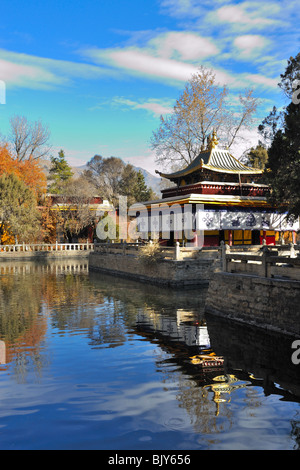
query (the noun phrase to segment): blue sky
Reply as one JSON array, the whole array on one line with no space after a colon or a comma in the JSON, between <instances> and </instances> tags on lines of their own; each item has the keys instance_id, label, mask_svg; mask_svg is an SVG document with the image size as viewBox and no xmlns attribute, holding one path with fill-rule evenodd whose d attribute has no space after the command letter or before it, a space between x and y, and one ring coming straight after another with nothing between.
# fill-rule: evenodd
<instances>
[{"instance_id":1,"label":"blue sky","mask_svg":"<svg viewBox=\"0 0 300 470\"><path fill-rule=\"evenodd\" d=\"M213 69L218 83L227 85L232 103L245 88L253 88L261 103L256 118L258 124L274 105L281 106L284 102L277 84L290 56L295 56L299 51L300 8L297 1L284 1L162 0L120 0L76 1L0 0L0 77L6 88L6 104L0 104L0 132L5 135L9 132L9 118L14 115L22 115L33 121L40 119L49 126L54 156L62 148L71 164L78 166L88 161L97 153L105 157L114 156L153 172L156 167L149 142L153 131L159 127L159 115L169 113L186 82L200 65ZM247 145L257 142L256 129L247 134ZM236 148L234 154L238 157L244 148Z\"/></svg>"}]
</instances>

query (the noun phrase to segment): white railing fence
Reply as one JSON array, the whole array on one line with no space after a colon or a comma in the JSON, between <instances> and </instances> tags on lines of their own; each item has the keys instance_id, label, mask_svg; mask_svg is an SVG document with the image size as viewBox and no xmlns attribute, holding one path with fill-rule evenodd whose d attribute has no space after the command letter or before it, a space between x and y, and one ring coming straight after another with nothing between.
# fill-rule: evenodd
<instances>
[{"instance_id":1,"label":"white railing fence","mask_svg":"<svg viewBox=\"0 0 300 470\"><path fill-rule=\"evenodd\" d=\"M94 243L88 243L90 242L82 243L58 243L53 244L30 244L26 243L11 245L0 245L0 257L1 253L20 252L43 252L50 251L48 252L55 251L90 251L94 250Z\"/></svg>"}]
</instances>

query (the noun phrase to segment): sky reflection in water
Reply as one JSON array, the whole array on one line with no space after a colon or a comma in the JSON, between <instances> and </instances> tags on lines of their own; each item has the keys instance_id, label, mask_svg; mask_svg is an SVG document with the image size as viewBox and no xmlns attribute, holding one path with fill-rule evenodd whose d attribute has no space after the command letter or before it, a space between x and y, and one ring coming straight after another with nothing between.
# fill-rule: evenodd
<instances>
[{"instance_id":1,"label":"sky reflection in water","mask_svg":"<svg viewBox=\"0 0 300 470\"><path fill-rule=\"evenodd\" d=\"M2 263L0 269L0 335L3 363L0 367L0 449L167 449L182 450L205 449L299 449L300 407L299 368L291 363L291 339L231 324L204 314L206 289L180 292L88 272L86 262L74 261L65 266L57 262L50 265L15 263ZM214 352L224 358L224 366L212 372L204 372L190 358L206 351Z\"/></svg>"}]
</instances>

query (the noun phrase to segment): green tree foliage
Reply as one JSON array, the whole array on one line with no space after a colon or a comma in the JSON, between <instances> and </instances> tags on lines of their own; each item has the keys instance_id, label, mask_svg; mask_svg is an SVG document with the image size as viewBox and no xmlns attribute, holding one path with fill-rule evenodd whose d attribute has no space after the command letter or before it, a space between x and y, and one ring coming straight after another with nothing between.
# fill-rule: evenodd
<instances>
[{"instance_id":1,"label":"green tree foliage","mask_svg":"<svg viewBox=\"0 0 300 470\"><path fill-rule=\"evenodd\" d=\"M152 189L147 186L145 180L144 176L140 170L137 173L137 191L136 196L135 196L137 201L142 202L151 200L159 198L158 197L158 196Z\"/></svg>"},{"instance_id":2,"label":"green tree foliage","mask_svg":"<svg viewBox=\"0 0 300 470\"><path fill-rule=\"evenodd\" d=\"M136 171L132 165L128 164L123 169L122 177L120 185L120 194L126 196L127 196L129 206L136 202L144 202L155 198L154 191L150 188L148 188L145 182L144 176L140 170Z\"/></svg>"},{"instance_id":3,"label":"green tree foliage","mask_svg":"<svg viewBox=\"0 0 300 470\"><path fill-rule=\"evenodd\" d=\"M290 216L295 217L300 216L300 193L299 195L300 182L300 103L292 100L281 113L282 122L280 128L276 127L268 152L269 157L266 167L266 177L271 189L271 194L270 199L272 203L277 205L283 211L287 209ZM284 92L288 99L292 99L295 79L300 79L300 52L296 57L289 60L285 73L281 75L281 80L280 87Z\"/></svg>"},{"instance_id":4,"label":"green tree foliage","mask_svg":"<svg viewBox=\"0 0 300 470\"><path fill-rule=\"evenodd\" d=\"M96 155L87 163L87 169L84 173L84 177L95 187L98 195L110 201L113 205L118 206L118 196L127 196L129 206L135 202L142 202L150 199L155 196L151 188L147 187L144 177L141 171L136 171L132 165L124 163L120 158L114 157L104 158L100 155Z\"/></svg>"},{"instance_id":5,"label":"green tree foliage","mask_svg":"<svg viewBox=\"0 0 300 470\"><path fill-rule=\"evenodd\" d=\"M260 143L254 148L251 148L247 156L249 164L251 167L260 169L264 169L266 165L268 158L268 153L266 147Z\"/></svg>"},{"instance_id":6,"label":"green tree foliage","mask_svg":"<svg viewBox=\"0 0 300 470\"><path fill-rule=\"evenodd\" d=\"M39 229L39 215L37 207L37 202L33 192L29 189L27 185L14 174L5 174L0 177L0 240L6 227L9 227L10 232L20 241L31 241L37 236Z\"/></svg>"},{"instance_id":7,"label":"green tree foliage","mask_svg":"<svg viewBox=\"0 0 300 470\"><path fill-rule=\"evenodd\" d=\"M288 64L285 71L281 76L281 81L279 84L279 86L290 101L292 99L295 89L297 86L295 82L300 79L300 51L296 57L290 57L288 60Z\"/></svg>"},{"instance_id":8,"label":"green tree foliage","mask_svg":"<svg viewBox=\"0 0 300 470\"><path fill-rule=\"evenodd\" d=\"M64 183L72 178L73 174L71 168L67 162L65 156L64 151L60 150L57 157L51 157L52 166L49 173L50 173L48 178L51 183L49 187L49 192L55 194L59 194L62 192L62 188Z\"/></svg>"},{"instance_id":9,"label":"green tree foliage","mask_svg":"<svg viewBox=\"0 0 300 470\"><path fill-rule=\"evenodd\" d=\"M299 193L300 183L300 140L299 136L300 122L300 104L296 105L292 102L287 108L285 114L285 124L283 130L279 130L275 136L268 152L269 156L268 164L266 168L267 172L267 178L272 190L271 197L271 201L284 209L286 206L290 215L296 217L300 216L300 197Z\"/></svg>"}]
</instances>

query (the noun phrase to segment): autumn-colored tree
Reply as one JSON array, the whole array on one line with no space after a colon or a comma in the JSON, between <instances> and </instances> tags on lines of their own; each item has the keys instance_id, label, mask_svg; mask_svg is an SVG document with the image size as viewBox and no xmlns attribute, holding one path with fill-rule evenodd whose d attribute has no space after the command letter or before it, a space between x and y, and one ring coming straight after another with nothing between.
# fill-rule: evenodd
<instances>
[{"instance_id":1,"label":"autumn-colored tree","mask_svg":"<svg viewBox=\"0 0 300 470\"><path fill-rule=\"evenodd\" d=\"M0 174L13 172L12 171L12 166L13 160L6 144L5 144L1 146L0 147Z\"/></svg>"},{"instance_id":2,"label":"autumn-colored tree","mask_svg":"<svg viewBox=\"0 0 300 470\"><path fill-rule=\"evenodd\" d=\"M48 244L55 243L56 239L56 230L58 221L58 217L57 212L52 210L52 202L49 198L45 198L42 205L40 207L41 223L41 231L40 235L43 242Z\"/></svg>"},{"instance_id":3,"label":"autumn-colored tree","mask_svg":"<svg viewBox=\"0 0 300 470\"><path fill-rule=\"evenodd\" d=\"M20 177L24 182L35 194L39 198L42 194L46 192L47 181L46 176L44 172L40 166L37 160L29 159L19 163L21 172Z\"/></svg>"},{"instance_id":4,"label":"autumn-colored tree","mask_svg":"<svg viewBox=\"0 0 300 470\"><path fill-rule=\"evenodd\" d=\"M46 185L47 183L46 176L42 169L39 165L38 161L30 158L25 160L18 160L12 156L7 145L3 145L5 146L0 146L0 176L6 174L13 174L15 175L26 184L35 195L38 199L46 190Z\"/></svg>"},{"instance_id":5,"label":"autumn-colored tree","mask_svg":"<svg viewBox=\"0 0 300 470\"><path fill-rule=\"evenodd\" d=\"M4 224L1 231L0 242L0 244L4 245L8 245L15 244L15 237L12 235L11 230L9 225L6 225Z\"/></svg>"}]
</instances>

